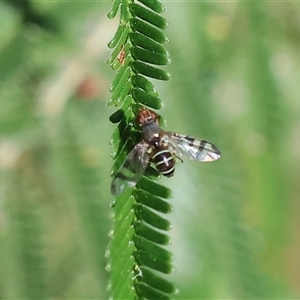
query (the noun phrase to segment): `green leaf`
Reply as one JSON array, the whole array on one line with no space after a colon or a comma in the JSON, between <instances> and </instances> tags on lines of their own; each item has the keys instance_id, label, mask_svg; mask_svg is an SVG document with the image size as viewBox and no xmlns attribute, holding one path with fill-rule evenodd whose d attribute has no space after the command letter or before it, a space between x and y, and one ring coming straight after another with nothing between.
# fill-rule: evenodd
<instances>
[{"instance_id":1,"label":"green leaf","mask_svg":"<svg viewBox=\"0 0 300 300\"><path fill-rule=\"evenodd\" d=\"M121 0L115 0L111 9L107 16L111 19L115 17L119 8L120 4L121 4ZM112 47L114 47L113 45Z\"/></svg>"},{"instance_id":2,"label":"green leaf","mask_svg":"<svg viewBox=\"0 0 300 300\"><path fill-rule=\"evenodd\" d=\"M169 41L168 38L164 35L162 31L137 18L133 18L130 20L133 30L138 32L148 37L161 44L164 44L168 42Z\"/></svg>"},{"instance_id":3,"label":"green leaf","mask_svg":"<svg viewBox=\"0 0 300 300\"><path fill-rule=\"evenodd\" d=\"M158 13L162 13L166 10L165 9L161 2L160 2L156 0L137 0L141 3L142 3L146 6L150 8L154 11Z\"/></svg>"},{"instance_id":4,"label":"green leaf","mask_svg":"<svg viewBox=\"0 0 300 300\"><path fill-rule=\"evenodd\" d=\"M131 3L129 6L131 12L133 16L137 17L148 22L153 25L161 29L166 29L168 26L166 19L155 13L135 3Z\"/></svg>"},{"instance_id":5,"label":"green leaf","mask_svg":"<svg viewBox=\"0 0 300 300\"><path fill-rule=\"evenodd\" d=\"M162 198L168 199L172 198L172 191L169 189L155 182L144 176L139 182L138 185L139 188L150 193L150 192L157 196L161 197Z\"/></svg>"},{"instance_id":6,"label":"green leaf","mask_svg":"<svg viewBox=\"0 0 300 300\"><path fill-rule=\"evenodd\" d=\"M155 109L159 109L163 107L163 103L162 100L157 97L153 96L150 94L140 89L136 88L135 88L133 89L132 90L132 95L136 102L139 102L147 106L151 107Z\"/></svg>"},{"instance_id":7,"label":"green leaf","mask_svg":"<svg viewBox=\"0 0 300 300\"><path fill-rule=\"evenodd\" d=\"M115 91L118 87L121 91L122 86L120 86L119 82L121 81L124 76L125 73L129 67L130 59L131 58L126 58L124 62L122 67L119 68L118 72L113 81L109 89L110 94L111 93ZM125 82L124 79L123 81Z\"/></svg>"},{"instance_id":8,"label":"green leaf","mask_svg":"<svg viewBox=\"0 0 300 300\"><path fill-rule=\"evenodd\" d=\"M171 75L168 73L162 70L151 66L144 63L138 61L134 61L132 64L132 68L134 72L138 74L139 73L145 75L145 76L160 80L168 81L170 79Z\"/></svg>"},{"instance_id":9,"label":"green leaf","mask_svg":"<svg viewBox=\"0 0 300 300\"><path fill-rule=\"evenodd\" d=\"M172 227L171 226L170 222L166 219L160 216L153 211L141 204L137 204L134 208L135 208L135 213L138 219L142 220L147 223L159 229L167 231L168 230Z\"/></svg>"},{"instance_id":10,"label":"green leaf","mask_svg":"<svg viewBox=\"0 0 300 300\"><path fill-rule=\"evenodd\" d=\"M149 38L145 35L135 32L129 34L129 36L131 41L134 45L150 51L156 53L160 54L165 55L167 56L168 54L167 50L160 44Z\"/></svg>"},{"instance_id":11,"label":"green leaf","mask_svg":"<svg viewBox=\"0 0 300 300\"><path fill-rule=\"evenodd\" d=\"M137 235L139 235L144 238L149 240L157 244L164 245L168 245L170 242L170 238L165 234L157 231L148 226L141 222L137 223L137 221L134 225L134 229Z\"/></svg>"},{"instance_id":12,"label":"green leaf","mask_svg":"<svg viewBox=\"0 0 300 300\"><path fill-rule=\"evenodd\" d=\"M164 260L169 261L173 260L173 256L170 252L163 248L153 243L147 239L143 237L136 235L134 238L135 246L136 244L137 249L142 250L147 252L147 251L153 255L159 257Z\"/></svg>"},{"instance_id":13,"label":"green leaf","mask_svg":"<svg viewBox=\"0 0 300 300\"><path fill-rule=\"evenodd\" d=\"M137 291L141 294L145 295L145 298L148 299L169 299L168 295L164 294L157 290L152 288L151 286L146 285L142 283L137 283L136 286Z\"/></svg>"},{"instance_id":14,"label":"green leaf","mask_svg":"<svg viewBox=\"0 0 300 300\"><path fill-rule=\"evenodd\" d=\"M170 244L170 237L164 232L171 228L171 223L161 215L172 211L172 206L163 199L170 199L172 194L170 190L155 182L160 176L159 172L151 167L146 169L145 174L133 190L128 189L122 194L117 196L112 205L114 213L113 218L113 227L110 233L111 241L107 249L106 254L108 260L107 269L110 273L109 288L112 299L151 299L155 297L159 299L170 299L170 295L177 289L152 269L166 274L171 272L173 255L166 249L158 245L166 245ZM114 37L108 45L113 49L110 57L107 61L111 68L118 71L109 89L110 98L106 104L121 107L110 116L110 122L119 124L110 142L113 147L112 156L115 160L112 170L112 175L117 174L128 154L142 138L141 131L135 120L140 108L145 105L157 109L163 108L163 101L158 97L158 93L152 82L141 75L162 80L168 80L170 75L156 66L165 65L171 62L168 51L161 44L168 40L159 28L165 28L167 24L166 20L158 14L164 11L162 4L154 0L146 0L140 1L151 10L145 8L138 3L129 3L125 0L122 0L120 14L120 24ZM114 15L116 9L114 4L111 15Z\"/></svg>"},{"instance_id":15,"label":"green leaf","mask_svg":"<svg viewBox=\"0 0 300 300\"><path fill-rule=\"evenodd\" d=\"M120 109L118 110L109 117L109 120L113 123L119 123L123 118L124 120L125 115L124 114L124 110Z\"/></svg>"},{"instance_id":16,"label":"green leaf","mask_svg":"<svg viewBox=\"0 0 300 300\"><path fill-rule=\"evenodd\" d=\"M16 298L39 299L47 299L46 282L46 275L45 270L46 265L45 252L44 250L45 246L42 240L42 221L39 212L41 208L37 194L31 191L38 188L34 178L23 166L23 170L11 175L9 179L12 186L18 186L18 188L8 191L11 197L9 205L8 224L11 236L10 242L14 244L9 255L13 257L15 265L15 271L12 279L17 282L14 293ZM22 172L28 173L25 181ZM24 157L24 161L29 158ZM35 168L32 164L31 168Z\"/></svg>"},{"instance_id":17,"label":"green leaf","mask_svg":"<svg viewBox=\"0 0 300 300\"><path fill-rule=\"evenodd\" d=\"M174 285L167 281L168 280L163 279L159 276L158 276L151 271L141 266L140 271L142 275L139 279L146 284L165 293L173 294L177 291L174 289Z\"/></svg>"},{"instance_id":18,"label":"green leaf","mask_svg":"<svg viewBox=\"0 0 300 300\"><path fill-rule=\"evenodd\" d=\"M140 75L134 75L132 79L132 84L136 87L138 87L143 90L150 95L156 97L158 96L158 93L153 84L148 80L144 77Z\"/></svg>"},{"instance_id":19,"label":"green leaf","mask_svg":"<svg viewBox=\"0 0 300 300\"><path fill-rule=\"evenodd\" d=\"M115 48L117 44L121 37L121 36L125 30L127 26L124 24L119 24L119 25L114 37L112 39L108 44L108 47L111 48Z\"/></svg>"},{"instance_id":20,"label":"green leaf","mask_svg":"<svg viewBox=\"0 0 300 300\"><path fill-rule=\"evenodd\" d=\"M112 65L112 64L117 58L117 57L121 51L128 37L129 27L130 26L126 26L121 33L118 40L117 39L116 45L110 56L106 61L107 64Z\"/></svg>"},{"instance_id":21,"label":"green leaf","mask_svg":"<svg viewBox=\"0 0 300 300\"><path fill-rule=\"evenodd\" d=\"M116 86L112 86L112 93L110 98L108 102L106 103L109 105L114 105L116 106L120 104L125 98L128 94L129 91L131 87L131 80L130 82L131 72L132 72L130 68L126 68L119 81Z\"/></svg>"},{"instance_id":22,"label":"green leaf","mask_svg":"<svg viewBox=\"0 0 300 300\"><path fill-rule=\"evenodd\" d=\"M141 203L158 211L164 213L170 213L173 209L171 205L167 202L162 199L162 198L157 196L153 194L152 193L137 189L133 193L139 203Z\"/></svg>"},{"instance_id":23,"label":"green leaf","mask_svg":"<svg viewBox=\"0 0 300 300\"><path fill-rule=\"evenodd\" d=\"M138 47L132 47L131 52L132 55L134 59L153 64L158 65L166 65L170 63L171 63L170 57L169 57L168 53L163 55L161 54L146 50L143 49Z\"/></svg>"},{"instance_id":24,"label":"green leaf","mask_svg":"<svg viewBox=\"0 0 300 300\"><path fill-rule=\"evenodd\" d=\"M163 273L168 274L172 271L172 267L170 263L156 255L149 252L139 250L134 253L134 256L138 263L143 266L159 271Z\"/></svg>"}]
</instances>

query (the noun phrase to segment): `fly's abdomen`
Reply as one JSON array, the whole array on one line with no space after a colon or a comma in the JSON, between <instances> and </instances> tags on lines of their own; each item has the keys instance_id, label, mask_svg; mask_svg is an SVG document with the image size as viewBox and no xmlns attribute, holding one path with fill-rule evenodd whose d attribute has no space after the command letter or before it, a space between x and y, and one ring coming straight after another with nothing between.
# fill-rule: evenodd
<instances>
[{"instance_id":1,"label":"fly's abdomen","mask_svg":"<svg viewBox=\"0 0 300 300\"><path fill-rule=\"evenodd\" d=\"M173 176L175 167L175 161L172 154L171 153L168 148L158 148L153 151L152 156L152 160L155 164L158 171L163 175L167 177L169 177Z\"/></svg>"}]
</instances>

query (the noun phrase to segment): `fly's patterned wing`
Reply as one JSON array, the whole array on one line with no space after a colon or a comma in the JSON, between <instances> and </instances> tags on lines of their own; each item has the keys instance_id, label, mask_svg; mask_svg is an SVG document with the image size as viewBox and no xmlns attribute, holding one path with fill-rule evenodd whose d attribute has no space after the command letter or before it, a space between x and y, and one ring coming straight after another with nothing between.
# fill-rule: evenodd
<instances>
[{"instance_id":1,"label":"fly's patterned wing","mask_svg":"<svg viewBox=\"0 0 300 300\"><path fill-rule=\"evenodd\" d=\"M116 174L111 184L111 193L114 195L118 195L128 188L134 187L143 175L148 165L149 161L149 156L147 152L149 146L145 141L138 143L128 155L120 168Z\"/></svg>"},{"instance_id":2,"label":"fly's patterned wing","mask_svg":"<svg viewBox=\"0 0 300 300\"><path fill-rule=\"evenodd\" d=\"M174 133L172 132L167 132L169 139L169 143L172 150L173 147L173 152L180 157L186 157L192 160L195 160L203 162L210 162L220 159L221 153L217 147L213 144L207 141L203 140L198 140L192 137Z\"/></svg>"}]
</instances>

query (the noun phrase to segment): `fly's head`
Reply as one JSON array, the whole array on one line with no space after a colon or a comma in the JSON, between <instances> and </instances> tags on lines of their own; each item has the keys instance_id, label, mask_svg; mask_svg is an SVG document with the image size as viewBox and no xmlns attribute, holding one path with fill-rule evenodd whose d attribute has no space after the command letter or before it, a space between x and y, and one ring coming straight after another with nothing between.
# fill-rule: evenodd
<instances>
[{"instance_id":1,"label":"fly's head","mask_svg":"<svg viewBox=\"0 0 300 300\"><path fill-rule=\"evenodd\" d=\"M144 107L142 108L141 108L136 118L136 121L139 126L141 126L141 127L150 123L157 122L159 116L153 111L150 110Z\"/></svg>"}]
</instances>

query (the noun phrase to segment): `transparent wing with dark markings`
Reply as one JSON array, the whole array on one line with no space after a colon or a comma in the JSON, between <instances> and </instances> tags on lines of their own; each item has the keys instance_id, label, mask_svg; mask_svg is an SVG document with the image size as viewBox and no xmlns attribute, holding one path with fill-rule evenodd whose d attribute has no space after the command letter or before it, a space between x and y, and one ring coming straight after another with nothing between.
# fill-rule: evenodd
<instances>
[{"instance_id":1,"label":"transparent wing with dark markings","mask_svg":"<svg viewBox=\"0 0 300 300\"><path fill-rule=\"evenodd\" d=\"M179 134L172 132L166 132L169 138L169 142L171 150L177 155L181 158L185 157L191 160L196 160L202 162L211 162L219 159L221 155L220 150L213 144L205 140L198 140L192 137Z\"/></svg>"},{"instance_id":2,"label":"transparent wing with dark markings","mask_svg":"<svg viewBox=\"0 0 300 300\"><path fill-rule=\"evenodd\" d=\"M111 184L111 193L114 195L118 195L128 188L134 187L143 175L148 165L149 161L149 156L147 152L149 145L145 142L139 142L128 155L118 171L115 176Z\"/></svg>"}]
</instances>

